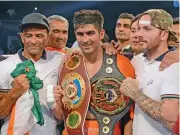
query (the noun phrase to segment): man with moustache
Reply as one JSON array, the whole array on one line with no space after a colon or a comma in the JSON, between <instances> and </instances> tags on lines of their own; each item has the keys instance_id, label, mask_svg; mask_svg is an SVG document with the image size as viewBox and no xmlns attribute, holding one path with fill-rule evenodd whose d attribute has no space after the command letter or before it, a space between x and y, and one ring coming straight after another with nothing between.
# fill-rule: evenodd
<instances>
[{"instance_id":1,"label":"man with moustache","mask_svg":"<svg viewBox=\"0 0 180 135\"><path fill-rule=\"evenodd\" d=\"M57 85L58 77L58 73L59 67L62 61L63 54L56 52L49 52L45 50L45 47L48 39L49 33L49 24L47 19L44 15L37 13L32 13L27 15L22 19L22 23L18 26L21 31L20 36L24 47L15 54L5 60L0 62L0 109L0 119L4 118L5 122L1 130L1 135L13 134L16 135L22 135L26 134L33 135L57 135L59 134L56 128L57 123L55 117L52 115L56 113L57 110L53 109L49 109L47 102L46 95L46 88L48 84ZM33 96L31 88L34 89L35 96ZM54 89L59 89L59 87L55 85ZM39 106L35 106L35 104L39 104ZM59 118L61 116L55 115ZM13 70L16 69L16 72ZM38 83L38 85L34 84ZM42 86L41 88L38 86Z\"/></svg>"},{"instance_id":2,"label":"man with moustache","mask_svg":"<svg viewBox=\"0 0 180 135\"><path fill-rule=\"evenodd\" d=\"M117 56L115 55L114 54L113 59L108 59L109 57L102 48L101 45L101 40L102 40L104 36L104 32L105 32L103 28L104 19L102 15L99 11L95 10L81 10L74 13L73 21L75 32L76 38L83 55L88 74L91 81L92 82L100 77L104 77L102 76L109 73L113 77L121 72L125 77L129 76L134 77L134 71L132 66L127 58L118 54ZM85 134L92 135L96 134L95 135L99 134L99 128L98 123L96 119L98 119L91 113L93 112L88 111L86 118L85 125ZM126 117L125 123L123 128L120 129L120 125L121 121L116 123L115 127L114 128L114 135L131 135L132 131L131 125L132 123L129 112L123 117ZM58 103L61 98L61 92L57 90L54 90L56 102ZM111 71L111 68L106 69L107 64L106 63L112 64L116 66ZM68 134L64 130L63 135L64 135ZM107 62L107 59L111 61ZM114 58L115 56L116 58L115 60Z\"/></svg>"},{"instance_id":3,"label":"man with moustache","mask_svg":"<svg viewBox=\"0 0 180 135\"><path fill-rule=\"evenodd\" d=\"M50 25L50 33L49 33L50 35L49 40L47 44L46 50L53 51L57 50L55 51L65 52L65 48L67 43L68 38L68 34L69 24L67 19L61 16L57 15L53 15L49 17L48 18Z\"/></svg>"},{"instance_id":4,"label":"man with moustache","mask_svg":"<svg viewBox=\"0 0 180 135\"><path fill-rule=\"evenodd\" d=\"M66 46L68 38L69 23L67 19L62 16L58 15L53 15L49 17L48 16L48 20L50 25L49 39L47 45L46 50L51 51L58 51L62 53L66 53L66 48L67 50ZM64 124L63 121L58 121L58 125L57 126L59 130L60 134L61 135L64 128Z\"/></svg>"},{"instance_id":5,"label":"man with moustache","mask_svg":"<svg viewBox=\"0 0 180 135\"><path fill-rule=\"evenodd\" d=\"M69 23L67 19L62 16L57 15L53 15L49 17L48 16L48 20L50 24L50 31L49 35L50 35L47 45L46 50L51 51L57 51L65 53L67 50L66 46L68 38ZM109 39L106 33L105 36L102 40L102 43L105 43L109 41ZM109 47L106 46L101 46L105 49ZM76 46L78 46L77 44Z\"/></svg>"},{"instance_id":6,"label":"man with moustache","mask_svg":"<svg viewBox=\"0 0 180 135\"><path fill-rule=\"evenodd\" d=\"M67 19L61 16L57 15L53 15L49 17L48 18L50 25L50 31L49 35L50 35L46 49L46 50L51 51L58 51L64 53L66 53L67 49L66 51L66 46L68 38L68 34L69 24ZM58 125L57 126L59 130L59 131L61 135L64 128L64 124L63 121L58 121ZM69 52L67 52L68 54L72 52L78 51L78 52L81 50L73 49L69 49Z\"/></svg>"},{"instance_id":7,"label":"man with moustache","mask_svg":"<svg viewBox=\"0 0 180 135\"><path fill-rule=\"evenodd\" d=\"M133 54L136 55L144 51L143 50L142 46L139 43L139 37L137 35L137 27L138 19L140 16L140 14L139 14L133 19L132 20L131 24L130 41L131 49L132 51L128 54L132 54L131 55L126 54L124 55L130 59L134 58L133 57L132 53ZM160 70L164 70L165 68L170 66L170 65L174 63L179 62L179 51L173 51L176 49L177 44L179 41L179 39L175 40L177 39L174 40L174 38L169 38L168 41L168 48L172 51L167 53L161 62L160 66ZM179 24L179 22L178 18L174 18L173 21L173 25L172 30L175 36L178 38L179 34L178 35L179 30L177 33L177 28ZM114 51L111 47L108 51L108 53L109 55L117 53L119 50L120 52L120 48L119 44L118 44L113 41L111 43L112 48L114 45L114 48L118 51ZM174 43L176 45L176 46L173 46Z\"/></svg>"},{"instance_id":8,"label":"man with moustache","mask_svg":"<svg viewBox=\"0 0 180 135\"><path fill-rule=\"evenodd\" d=\"M124 80L120 90L123 94L129 97L134 100L136 104L135 107L135 114L133 124L133 135L145 135L143 134L150 135L154 134L157 135L173 135L172 131L176 122L169 121L161 115L161 109L164 105L169 103L172 99L178 102L179 98L179 78L178 73L179 67L179 63L173 64L162 71L159 71L159 66L164 56L170 51L168 48L168 38L176 38L176 36L172 33L171 28L173 24L173 20L170 14L165 11L161 9L152 9L148 10L141 14L140 18L138 20L138 30L139 42L143 47L145 54L139 54L133 58L132 63L135 69L136 75L136 79L128 78ZM178 104L174 104L175 106L171 111L176 111L178 107Z\"/></svg>"}]
</instances>

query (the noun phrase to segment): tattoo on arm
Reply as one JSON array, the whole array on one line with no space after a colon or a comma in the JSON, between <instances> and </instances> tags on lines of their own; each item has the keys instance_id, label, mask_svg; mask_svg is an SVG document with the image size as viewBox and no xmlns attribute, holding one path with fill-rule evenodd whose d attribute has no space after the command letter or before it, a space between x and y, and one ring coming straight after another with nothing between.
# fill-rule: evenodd
<instances>
[{"instance_id":1,"label":"tattoo on arm","mask_svg":"<svg viewBox=\"0 0 180 135\"><path fill-rule=\"evenodd\" d=\"M136 90L136 94L134 91L134 94L132 96L134 101L136 102L143 112L144 112L153 119L161 123L168 128L171 129L171 125L175 123L171 122L170 122L166 120L162 117L161 116L161 110L162 102L155 101L145 95L140 91L137 92Z\"/></svg>"}]
</instances>

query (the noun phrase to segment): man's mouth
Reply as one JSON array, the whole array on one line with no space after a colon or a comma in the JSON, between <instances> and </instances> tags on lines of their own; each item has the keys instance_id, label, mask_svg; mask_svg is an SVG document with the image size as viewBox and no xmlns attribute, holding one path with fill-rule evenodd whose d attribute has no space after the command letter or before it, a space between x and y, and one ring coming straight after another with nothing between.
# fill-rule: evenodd
<instances>
[{"instance_id":1,"label":"man's mouth","mask_svg":"<svg viewBox=\"0 0 180 135\"><path fill-rule=\"evenodd\" d=\"M126 34L124 33L118 33L118 35L123 36Z\"/></svg>"},{"instance_id":2,"label":"man's mouth","mask_svg":"<svg viewBox=\"0 0 180 135\"><path fill-rule=\"evenodd\" d=\"M83 48L88 48L92 45L90 44L85 44L81 46L83 46Z\"/></svg>"},{"instance_id":3,"label":"man's mouth","mask_svg":"<svg viewBox=\"0 0 180 135\"><path fill-rule=\"evenodd\" d=\"M133 44L138 44L140 42L138 41L132 41Z\"/></svg>"},{"instance_id":4,"label":"man's mouth","mask_svg":"<svg viewBox=\"0 0 180 135\"><path fill-rule=\"evenodd\" d=\"M59 41L55 41L58 43L64 43L63 40L57 40Z\"/></svg>"}]
</instances>

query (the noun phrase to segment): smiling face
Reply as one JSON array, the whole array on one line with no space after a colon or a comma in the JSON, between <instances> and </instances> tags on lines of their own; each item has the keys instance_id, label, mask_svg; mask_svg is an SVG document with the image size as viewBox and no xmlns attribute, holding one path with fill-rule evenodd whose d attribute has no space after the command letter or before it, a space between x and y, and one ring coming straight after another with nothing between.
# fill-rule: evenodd
<instances>
[{"instance_id":1,"label":"smiling face","mask_svg":"<svg viewBox=\"0 0 180 135\"><path fill-rule=\"evenodd\" d=\"M41 28L42 27L37 27L31 26L33 27L29 27L22 30L24 31L20 34L22 42L23 42L24 46L24 51L28 53L29 55L35 57L33 56L41 55L43 50L45 46L47 41L48 35L47 29Z\"/></svg>"},{"instance_id":2,"label":"smiling face","mask_svg":"<svg viewBox=\"0 0 180 135\"><path fill-rule=\"evenodd\" d=\"M82 50L83 54L87 55L91 54L97 50L99 50L97 49L102 46L100 46L101 42L102 38L103 40L104 35L104 31L103 29L99 32L95 27L93 24L85 24L80 26L75 30L75 32L76 38L80 48Z\"/></svg>"},{"instance_id":3,"label":"smiling face","mask_svg":"<svg viewBox=\"0 0 180 135\"><path fill-rule=\"evenodd\" d=\"M59 20L50 20L50 37L48 45L55 48L64 48L66 45L68 38L68 24L66 24L66 23Z\"/></svg>"}]
</instances>

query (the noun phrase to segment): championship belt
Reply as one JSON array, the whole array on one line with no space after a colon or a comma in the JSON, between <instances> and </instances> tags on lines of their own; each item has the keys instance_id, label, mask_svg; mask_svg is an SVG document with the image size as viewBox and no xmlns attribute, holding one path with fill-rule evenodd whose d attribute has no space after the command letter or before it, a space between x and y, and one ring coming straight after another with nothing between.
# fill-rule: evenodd
<instances>
[{"instance_id":1,"label":"championship belt","mask_svg":"<svg viewBox=\"0 0 180 135\"><path fill-rule=\"evenodd\" d=\"M61 108L65 124L66 130L69 135L84 135L84 123L88 109L90 100L91 90L90 83L84 62L83 57L78 54L74 54L64 63L61 71L59 75L60 76L59 83L62 87L65 93L62 99L63 104Z\"/></svg>"},{"instance_id":2,"label":"championship belt","mask_svg":"<svg viewBox=\"0 0 180 135\"><path fill-rule=\"evenodd\" d=\"M125 78L120 72L116 64L116 55L112 56L106 55L104 52L104 60L103 65L101 69L91 80L91 93L90 110L95 116L99 124L99 135L113 135L114 127L117 121L119 121L128 111L133 101L126 97L120 93L120 89L122 82Z\"/></svg>"}]
</instances>

